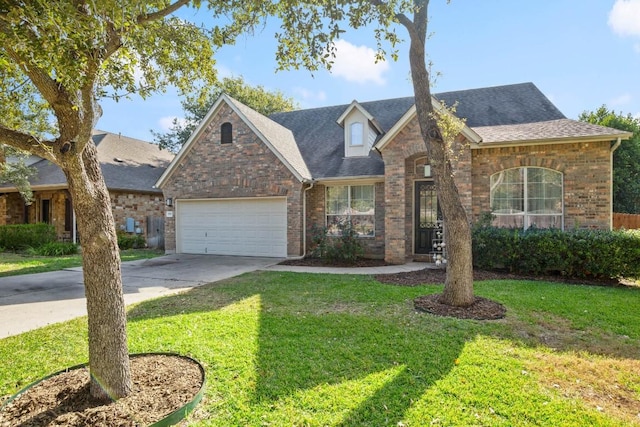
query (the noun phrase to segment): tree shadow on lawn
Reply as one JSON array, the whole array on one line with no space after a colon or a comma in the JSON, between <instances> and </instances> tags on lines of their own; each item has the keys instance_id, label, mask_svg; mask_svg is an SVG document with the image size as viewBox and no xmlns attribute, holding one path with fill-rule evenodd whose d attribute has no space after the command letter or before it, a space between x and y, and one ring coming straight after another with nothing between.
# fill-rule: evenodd
<instances>
[{"instance_id":1,"label":"tree shadow on lawn","mask_svg":"<svg viewBox=\"0 0 640 427\"><path fill-rule=\"evenodd\" d=\"M256 355L242 348L231 349L234 358L254 358L255 380L245 402L237 406L246 412L240 416L248 425L252 406L263 406L266 401L276 411L279 405L293 405L298 413L308 416L318 409L333 414L331 425L379 425L383 419L387 425L399 425L412 405L439 380L447 376L454 367L465 346L479 335L488 335L513 340L514 336L501 329L514 327L509 324L442 318L415 312L412 301L417 296L439 291L440 287L423 287L411 288L390 286L349 276L297 275L293 273L254 273L248 281L246 275L194 289L184 294L141 303L128 312L131 324L142 320L221 310L259 295ZM528 346L536 344L535 337L527 336L523 343ZM328 397L327 387L342 388ZM352 280L360 280L359 287L349 286ZM203 360L212 367L214 360ZM537 345L547 345L543 339Z\"/></svg>"},{"instance_id":2,"label":"tree shadow on lawn","mask_svg":"<svg viewBox=\"0 0 640 427\"><path fill-rule=\"evenodd\" d=\"M363 291L340 284L354 279L348 276L288 275L285 283L280 283L279 275L259 273L253 275L250 285L243 276L193 289L187 293L141 303L128 312L131 326L148 319L222 310L259 295L260 303L254 390L246 405L263 405L265 401L277 406L291 404L302 413L312 413L319 400L307 402L295 397L301 393L307 396L318 394L336 402L321 403L321 410L331 414L332 425L377 425L385 419L393 426L401 421L407 409L437 381L449 373L467 341L472 340L477 332L471 321L468 327L459 325L459 320L429 318L413 310L412 299L425 290L387 287L380 296L381 285L373 280L363 283ZM234 349L237 358L250 357L244 349ZM204 360L208 365L214 366L213 360ZM299 276L302 281L291 280Z\"/></svg>"}]
</instances>

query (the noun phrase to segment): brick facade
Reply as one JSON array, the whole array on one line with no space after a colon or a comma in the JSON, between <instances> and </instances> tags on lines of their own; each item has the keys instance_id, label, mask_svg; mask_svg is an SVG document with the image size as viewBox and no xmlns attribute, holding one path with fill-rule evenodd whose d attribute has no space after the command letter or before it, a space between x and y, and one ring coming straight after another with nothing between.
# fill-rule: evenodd
<instances>
[{"instance_id":1,"label":"brick facade","mask_svg":"<svg viewBox=\"0 0 640 427\"><path fill-rule=\"evenodd\" d=\"M587 228L610 229L611 225L611 144L606 142L597 142L490 148L477 149L472 151L473 163L472 169L473 193L473 216L476 220L481 214L490 211L490 178L492 174L511 168L529 166L551 169L563 173L564 195L564 228Z\"/></svg>"},{"instance_id":2,"label":"brick facade","mask_svg":"<svg viewBox=\"0 0 640 427\"><path fill-rule=\"evenodd\" d=\"M428 158L417 120L414 118L395 138L386 145L382 151L382 155L385 165L386 231L385 240L385 260L390 263L399 264L405 263L407 258L414 254L414 190L416 181L431 180L424 177L424 165L428 163ZM456 182L463 205L469 215L471 211L472 198L471 149L464 137L460 136L454 142L452 149L455 153L452 162Z\"/></svg>"},{"instance_id":3,"label":"brick facade","mask_svg":"<svg viewBox=\"0 0 640 427\"><path fill-rule=\"evenodd\" d=\"M287 228L288 256L298 256L302 254L302 207L303 185L237 114L228 105L223 104L204 130L199 139L192 144L188 153L178 165L163 187L164 196L177 201L181 199L249 198L256 197L287 197ZM165 248L168 253L176 250L175 217L167 217L165 223ZM231 123L233 140L231 144L220 144L221 136L220 127L222 123Z\"/></svg>"},{"instance_id":4,"label":"brick facade","mask_svg":"<svg viewBox=\"0 0 640 427\"><path fill-rule=\"evenodd\" d=\"M0 198L0 212L4 212L4 216L0 214L0 225L43 222L47 215L43 211L44 206L43 201L48 200L49 208L49 223L54 226L58 240L69 241L73 238L71 216L67 216L67 208L72 205L66 203L70 198L68 190L52 190L50 191L34 191L34 199L31 205L26 208L23 200L18 193L8 193ZM163 217L165 208L163 194L136 193L128 192L110 191L114 219L117 230L124 230L128 218L133 218L135 227L140 229L141 233L146 237L148 217Z\"/></svg>"},{"instance_id":5,"label":"brick facade","mask_svg":"<svg viewBox=\"0 0 640 427\"><path fill-rule=\"evenodd\" d=\"M287 198L288 256L298 256L308 252L312 245L313 225L326 226L325 200L326 188L331 182L301 183L244 121L223 103L197 141L192 144L163 186L164 196L176 200L189 199L241 198L278 196ZM470 221L478 219L481 214L490 210L490 175L506 169L525 166L545 167L563 173L564 209L564 227L609 228L611 219L611 155L609 142L574 143L485 148L471 145L461 134L453 143L452 167L459 195ZM429 161L417 121L414 117L381 151L385 169L383 182L375 182L375 237L361 239L368 257L383 257L388 263L402 264L414 255L414 238L415 182L432 179L424 176L424 167ZM166 251L176 251L175 218L166 218ZM227 122L233 125L233 143L220 144L220 125ZM375 179L336 182L336 185L362 185ZM306 221L301 217L306 209Z\"/></svg>"},{"instance_id":6,"label":"brick facade","mask_svg":"<svg viewBox=\"0 0 640 427\"><path fill-rule=\"evenodd\" d=\"M126 192L110 191L110 195L114 219L117 230L124 230L127 222L127 218L133 218L135 227L140 229L146 238L147 228L147 217L153 217L160 218L164 217L165 209L164 197L160 194L150 194Z\"/></svg>"}]
</instances>

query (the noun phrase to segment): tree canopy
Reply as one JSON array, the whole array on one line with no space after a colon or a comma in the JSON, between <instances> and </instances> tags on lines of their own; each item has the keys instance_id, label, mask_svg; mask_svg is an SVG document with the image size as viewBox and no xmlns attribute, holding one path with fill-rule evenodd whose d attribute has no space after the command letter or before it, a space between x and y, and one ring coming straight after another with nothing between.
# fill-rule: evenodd
<instances>
[{"instance_id":1,"label":"tree canopy","mask_svg":"<svg viewBox=\"0 0 640 427\"><path fill-rule=\"evenodd\" d=\"M173 85L187 99L198 99L204 103L216 82L214 53L219 46L233 43L238 35L257 26L268 16L275 16L281 21L281 30L275 34L278 45L276 56L281 68L305 68L313 70L330 65L335 51L335 42L347 28L372 27L377 44L379 59L386 55L385 45L395 46L399 41L395 31L398 22L407 30L410 40L410 58L418 119L431 163L445 218L450 225L445 231L451 253L444 294L444 303L467 305L473 303L469 223L455 188L450 160L431 105L429 73L425 61L428 0L364 0L356 2L341 0L226 1L176 0L107 0L93 1L71 0L5 0L0 2L0 143L40 156L59 166L65 175L72 199L83 250L83 269L88 316L89 362L91 370L91 394L96 397L116 399L127 395L131 389L120 261L110 199L101 171L91 134L101 114L99 100L108 96L117 99L135 94L145 97ZM174 15L179 9L206 7L215 24L211 29L197 26ZM388 55L395 57L394 49Z\"/></svg>"},{"instance_id":2,"label":"tree canopy","mask_svg":"<svg viewBox=\"0 0 640 427\"><path fill-rule=\"evenodd\" d=\"M171 127L168 132L164 133L153 131L154 139L161 147L177 153L184 144L219 96L224 93L245 104L260 113L267 116L273 113L289 111L297 108L297 103L291 98L285 96L280 90L270 91L261 86L249 86L242 77L225 77L212 89L207 100L203 103L196 99L185 99L182 103L184 118L177 118L173 119Z\"/></svg>"},{"instance_id":3,"label":"tree canopy","mask_svg":"<svg viewBox=\"0 0 640 427\"><path fill-rule=\"evenodd\" d=\"M604 105L591 112L585 111L578 117L581 121L604 126L634 133L632 138L622 143L615 151L613 157L614 168L613 173L613 211L620 213L640 213L640 120L630 114L615 113Z\"/></svg>"},{"instance_id":4,"label":"tree canopy","mask_svg":"<svg viewBox=\"0 0 640 427\"><path fill-rule=\"evenodd\" d=\"M174 15L181 8L203 6L199 0L149 0L145 1L111 0L90 1L68 0L5 0L0 3L0 144L39 156L59 166L65 175L76 215L83 256L83 272L87 302L91 393L95 397L116 399L127 395L131 388L120 260L110 198L102 174L91 134L101 114L99 100L107 96L117 99L135 94L145 97L173 85L188 99L204 99L217 78L213 53L219 46L232 43L237 35L259 23L275 6L264 2L208 1L206 6L216 25L212 28L199 27Z\"/></svg>"}]
</instances>

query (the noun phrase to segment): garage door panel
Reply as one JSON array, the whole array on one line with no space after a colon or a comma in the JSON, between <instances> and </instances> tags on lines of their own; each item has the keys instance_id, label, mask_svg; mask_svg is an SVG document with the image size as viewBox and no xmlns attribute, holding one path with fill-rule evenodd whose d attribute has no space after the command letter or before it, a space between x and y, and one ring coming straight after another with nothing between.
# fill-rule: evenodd
<instances>
[{"instance_id":1,"label":"garage door panel","mask_svg":"<svg viewBox=\"0 0 640 427\"><path fill-rule=\"evenodd\" d=\"M188 253L257 256L286 257L287 251L287 232L286 199L212 200L180 201L177 208L176 217L177 245L179 252Z\"/></svg>"}]
</instances>

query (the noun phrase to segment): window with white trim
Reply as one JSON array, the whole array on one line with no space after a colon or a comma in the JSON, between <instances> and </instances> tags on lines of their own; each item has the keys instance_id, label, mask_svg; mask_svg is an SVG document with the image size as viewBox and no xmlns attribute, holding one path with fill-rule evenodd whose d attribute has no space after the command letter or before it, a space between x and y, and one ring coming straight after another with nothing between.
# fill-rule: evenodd
<instances>
[{"instance_id":1,"label":"window with white trim","mask_svg":"<svg viewBox=\"0 0 640 427\"><path fill-rule=\"evenodd\" d=\"M340 231L339 224L343 224L349 222L360 237L370 237L375 235L375 195L374 185L366 185L354 186L347 185L343 186L326 186L326 224L329 235L339 235Z\"/></svg>"},{"instance_id":2,"label":"window with white trim","mask_svg":"<svg viewBox=\"0 0 640 427\"><path fill-rule=\"evenodd\" d=\"M355 122L350 124L350 146L362 146L364 143L364 125L360 122Z\"/></svg>"},{"instance_id":3,"label":"window with white trim","mask_svg":"<svg viewBox=\"0 0 640 427\"><path fill-rule=\"evenodd\" d=\"M495 216L494 224L500 227L522 228L526 229L532 226L539 228L563 228L563 176L561 172L539 167L523 167L504 170L490 176L490 196L492 212Z\"/></svg>"}]
</instances>

